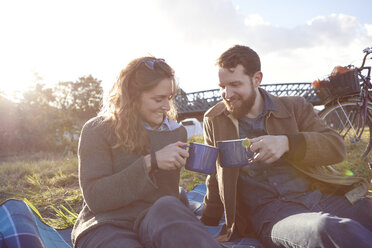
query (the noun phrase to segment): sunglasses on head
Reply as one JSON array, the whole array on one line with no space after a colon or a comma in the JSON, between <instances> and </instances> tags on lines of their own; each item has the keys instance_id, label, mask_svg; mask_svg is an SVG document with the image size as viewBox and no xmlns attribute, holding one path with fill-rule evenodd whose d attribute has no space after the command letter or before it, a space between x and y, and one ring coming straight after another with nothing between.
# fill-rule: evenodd
<instances>
[{"instance_id":1,"label":"sunglasses on head","mask_svg":"<svg viewBox=\"0 0 372 248\"><path fill-rule=\"evenodd\" d=\"M139 63L144 63L147 68L151 70L154 70L154 67L155 63L165 63L165 60L161 58L152 59L150 58L146 58L148 59L144 59Z\"/></svg>"}]
</instances>

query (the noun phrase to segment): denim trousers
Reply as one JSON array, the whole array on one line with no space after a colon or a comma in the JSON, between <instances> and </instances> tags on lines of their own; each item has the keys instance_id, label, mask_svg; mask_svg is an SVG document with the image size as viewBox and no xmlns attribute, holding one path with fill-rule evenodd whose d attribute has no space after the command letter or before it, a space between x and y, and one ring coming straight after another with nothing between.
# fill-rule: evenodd
<instances>
[{"instance_id":1,"label":"denim trousers","mask_svg":"<svg viewBox=\"0 0 372 248\"><path fill-rule=\"evenodd\" d=\"M156 201L149 209L139 228L138 232L121 228L108 224L102 225L94 229L79 239L77 247L81 248L86 247L93 248L97 247L114 248L124 247L133 248L138 248L142 247L151 248L171 248L175 247L180 248L207 248L222 247L213 237L203 225L195 216L193 212L184 205L178 198L171 196L164 196Z\"/></svg>"},{"instance_id":2,"label":"denim trousers","mask_svg":"<svg viewBox=\"0 0 372 248\"><path fill-rule=\"evenodd\" d=\"M267 247L324 247L328 248L337 247L348 247L352 248L356 247L361 248L367 247L372 248L372 199L364 198L353 205L343 196L339 195L323 195L321 201L311 210L307 209L300 204L290 203L283 203L284 206L281 211L281 218L278 218L269 223L265 223L259 235L259 240Z\"/></svg>"}]
</instances>

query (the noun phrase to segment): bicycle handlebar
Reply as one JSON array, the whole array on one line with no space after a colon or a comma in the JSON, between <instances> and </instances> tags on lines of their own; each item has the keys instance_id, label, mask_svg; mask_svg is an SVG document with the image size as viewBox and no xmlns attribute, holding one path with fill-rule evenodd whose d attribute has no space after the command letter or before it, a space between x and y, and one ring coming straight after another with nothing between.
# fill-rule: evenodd
<instances>
[{"instance_id":1,"label":"bicycle handlebar","mask_svg":"<svg viewBox=\"0 0 372 248\"><path fill-rule=\"evenodd\" d=\"M368 47L364 49L363 52L368 54L371 53L372 53L372 47Z\"/></svg>"},{"instance_id":2,"label":"bicycle handlebar","mask_svg":"<svg viewBox=\"0 0 372 248\"><path fill-rule=\"evenodd\" d=\"M362 65L358 68L362 69L364 67L367 56L371 53L372 53L372 47L368 47L364 49L363 52L366 53L363 59Z\"/></svg>"}]
</instances>

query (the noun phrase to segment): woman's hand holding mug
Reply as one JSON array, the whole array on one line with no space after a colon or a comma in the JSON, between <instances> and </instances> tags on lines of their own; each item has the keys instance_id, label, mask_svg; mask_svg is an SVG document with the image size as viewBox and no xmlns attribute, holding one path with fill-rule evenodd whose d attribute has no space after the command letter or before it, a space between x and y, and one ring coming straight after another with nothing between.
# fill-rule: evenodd
<instances>
[{"instance_id":1,"label":"woman's hand holding mug","mask_svg":"<svg viewBox=\"0 0 372 248\"><path fill-rule=\"evenodd\" d=\"M155 152L155 155L157 163L159 169L164 170L174 170L180 168L186 164L186 160L189 156L189 155L188 151L183 147L187 146L187 143L182 142L178 141L178 142L170 144L166 146L158 151ZM145 160L149 173L151 170L151 158L150 154L149 154L145 156Z\"/></svg>"}]
</instances>

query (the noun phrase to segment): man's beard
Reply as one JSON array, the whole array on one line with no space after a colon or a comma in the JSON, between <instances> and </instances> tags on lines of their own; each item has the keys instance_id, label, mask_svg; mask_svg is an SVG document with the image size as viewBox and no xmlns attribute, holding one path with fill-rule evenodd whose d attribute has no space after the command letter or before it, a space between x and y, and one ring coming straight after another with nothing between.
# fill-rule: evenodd
<instances>
[{"instance_id":1,"label":"man's beard","mask_svg":"<svg viewBox=\"0 0 372 248\"><path fill-rule=\"evenodd\" d=\"M245 116L252 108L256 99L257 93L253 89L252 93L247 99L242 101L240 106L236 107L231 106L230 103L225 100L224 101L228 111L232 114L235 119L239 119ZM239 99L242 97L238 96L238 100Z\"/></svg>"}]
</instances>

